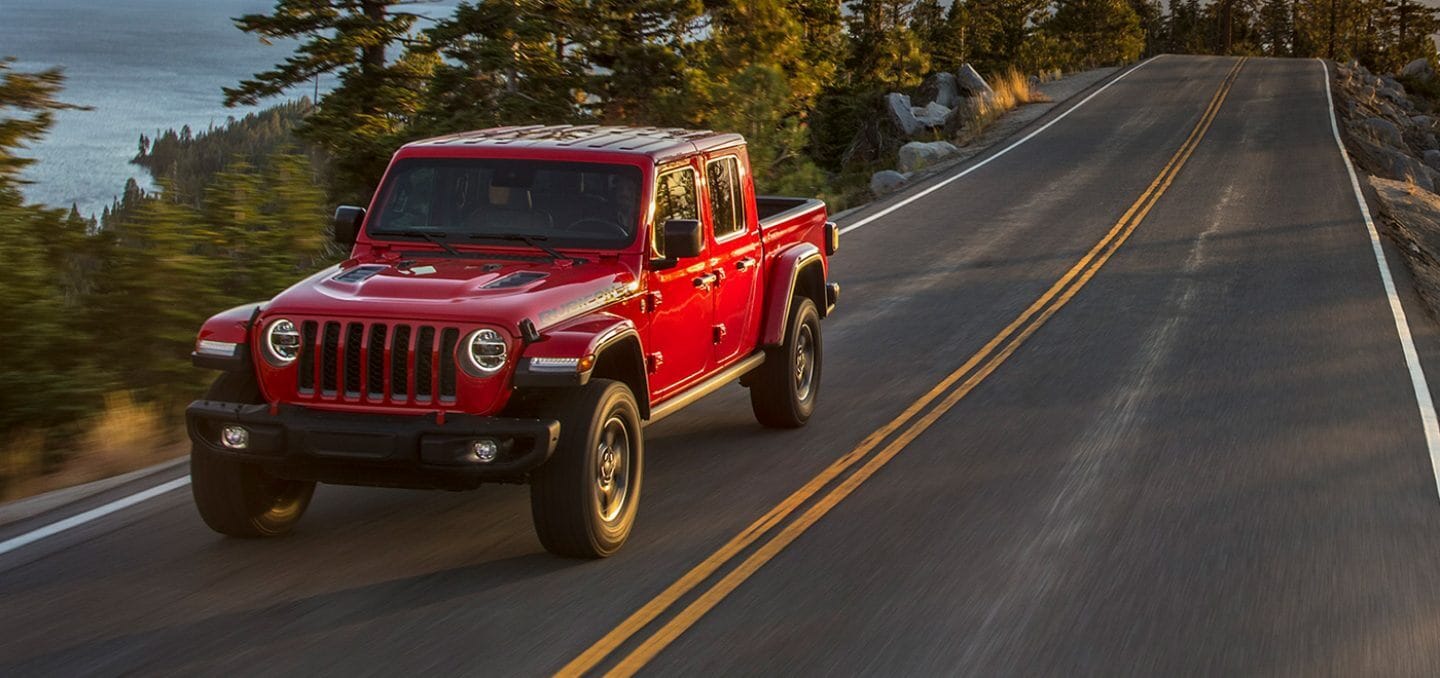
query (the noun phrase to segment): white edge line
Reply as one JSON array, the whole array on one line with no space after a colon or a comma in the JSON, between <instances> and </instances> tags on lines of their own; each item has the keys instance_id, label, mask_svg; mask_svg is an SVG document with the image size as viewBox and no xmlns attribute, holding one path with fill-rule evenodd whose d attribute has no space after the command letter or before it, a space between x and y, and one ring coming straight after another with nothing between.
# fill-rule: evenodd
<instances>
[{"instance_id":1,"label":"white edge line","mask_svg":"<svg viewBox=\"0 0 1440 678\"><path fill-rule=\"evenodd\" d=\"M190 484L190 477L186 475L111 502L7 540L0 543L0 556L35 542L85 524Z\"/></svg>"},{"instance_id":2,"label":"white edge line","mask_svg":"<svg viewBox=\"0 0 1440 678\"><path fill-rule=\"evenodd\" d=\"M1400 298L1397 293L1380 239L1358 179L1339 132L1327 62L1317 59L1321 63L1324 74L1330 124L1335 141L1348 173L1353 191L1367 230L1376 262L1394 320L1416 399L1436 483L1437 496L1440 496L1440 428L1431 395Z\"/></svg>"},{"instance_id":3,"label":"white edge line","mask_svg":"<svg viewBox=\"0 0 1440 678\"><path fill-rule=\"evenodd\" d=\"M1116 83L1163 55L1157 55L1139 63L1127 70L1045 124L981 161L886 208L844 227L840 230L841 234L852 231L881 218L932 193L937 190L981 168L1030 140L1069 115Z\"/></svg>"}]
</instances>

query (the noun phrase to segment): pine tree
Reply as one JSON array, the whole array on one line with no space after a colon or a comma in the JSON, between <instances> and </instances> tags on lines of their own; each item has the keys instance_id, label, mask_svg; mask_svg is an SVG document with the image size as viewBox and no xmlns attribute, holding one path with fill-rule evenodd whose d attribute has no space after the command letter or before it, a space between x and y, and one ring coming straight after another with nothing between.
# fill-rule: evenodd
<instances>
[{"instance_id":1,"label":"pine tree","mask_svg":"<svg viewBox=\"0 0 1440 678\"><path fill-rule=\"evenodd\" d=\"M434 134L506 124L553 123L577 120L581 115L580 100L584 87L585 65L581 59L581 47L573 37L584 22L578 0L490 0L476 4L462 2L454 15L426 32L429 42L446 58L436 68L426 94L418 134Z\"/></svg>"},{"instance_id":2,"label":"pine tree","mask_svg":"<svg viewBox=\"0 0 1440 678\"><path fill-rule=\"evenodd\" d=\"M84 366L83 339L74 333L72 309L67 307L65 295L69 250L83 225L66 218L64 211L25 204L18 187L23 183L18 173L34 160L18 155L19 150L43 137L53 122L53 112L77 107L58 101L64 76L56 69L32 73L13 70L13 59L0 59L0 259L6 266L4 284L0 284L0 306L14 321L0 325L0 435L8 434L19 427L38 428L73 420L86 406L97 382Z\"/></svg>"},{"instance_id":3,"label":"pine tree","mask_svg":"<svg viewBox=\"0 0 1440 678\"><path fill-rule=\"evenodd\" d=\"M1008 67L1019 64L1024 59L1026 48L1035 26L1043 22L1046 10L1051 4L1048 0L969 0L964 7L968 38L968 59L981 74L1002 72Z\"/></svg>"},{"instance_id":4,"label":"pine tree","mask_svg":"<svg viewBox=\"0 0 1440 678\"><path fill-rule=\"evenodd\" d=\"M904 89L918 84L922 76L929 71L929 56L922 50L919 38L911 28L911 19L916 0L849 0L847 5L851 13L847 27L852 41L852 50L847 68L849 77L857 83L895 90Z\"/></svg>"},{"instance_id":5,"label":"pine tree","mask_svg":"<svg viewBox=\"0 0 1440 678\"><path fill-rule=\"evenodd\" d=\"M1084 68L1106 65L1118 65L1138 58L1144 48L1144 33L1139 18L1127 0L1059 0L1054 14L1043 26L1044 31L1054 37L1062 47L1070 64Z\"/></svg>"},{"instance_id":6,"label":"pine tree","mask_svg":"<svg viewBox=\"0 0 1440 678\"><path fill-rule=\"evenodd\" d=\"M684 124L690 107L683 97L686 80L687 45L694 40L704 10L700 0L591 0L584 14L584 26L578 31L589 68L587 93L593 96L584 104L593 116L604 122L659 125Z\"/></svg>"},{"instance_id":7,"label":"pine tree","mask_svg":"<svg viewBox=\"0 0 1440 678\"><path fill-rule=\"evenodd\" d=\"M331 153L335 163L336 195L350 199L368 194L382 172L396 138L420 106L423 85L437 62L423 51L407 52L391 62L391 48L405 43L419 15L396 9L421 0L278 0L271 14L247 14L234 20L240 29L260 36L262 41L293 39L301 41L287 61L224 90L227 105L253 104L324 74L337 74L340 84L321 98L314 113L307 119L301 133Z\"/></svg>"}]
</instances>

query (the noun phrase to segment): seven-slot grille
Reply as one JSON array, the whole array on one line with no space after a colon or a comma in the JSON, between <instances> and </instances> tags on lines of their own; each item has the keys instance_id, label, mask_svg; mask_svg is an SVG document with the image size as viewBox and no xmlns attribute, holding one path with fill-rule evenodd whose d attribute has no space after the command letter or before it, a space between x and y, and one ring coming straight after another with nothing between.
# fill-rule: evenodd
<instances>
[{"instance_id":1,"label":"seven-slot grille","mask_svg":"<svg viewBox=\"0 0 1440 678\"><path fill-rule=\"evenodd\" d=\"M425 405L437 402L448 404L456 401L456 378L455 349L460 337L459 328L397 323L305 320L301 324L302 345L298 361L297 391L300 397L320 400Z\"/></svg>"}]
</instances>

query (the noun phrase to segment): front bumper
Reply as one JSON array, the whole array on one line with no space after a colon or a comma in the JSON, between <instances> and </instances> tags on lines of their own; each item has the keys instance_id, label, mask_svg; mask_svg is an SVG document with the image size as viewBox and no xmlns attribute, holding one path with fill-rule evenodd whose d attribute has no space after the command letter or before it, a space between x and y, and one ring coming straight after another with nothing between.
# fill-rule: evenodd
<instances>
[{"instance_id":1,"label":"front bumper","mask_svg":"<svg viewBox=\"0 0 1440 678\"><path fill-rule=\"evenodd\" d=\"M378 415L316 410L283 404L272 414L270 406L201 400L193 402L186 410L187 431L194 444L212 454L263 465L268 472L282 478L341 484L430 489L471 489L485 482L522 482L554 452L561 426L554 420L447 414L439 424L435 415ZM219 444L221 428L229 423L244 426L249 435L246 449L233 449ZM500 452L492 462L481 462L470 450L471 441L488 437L499 442Z\"/></svg>"}]
</instances>

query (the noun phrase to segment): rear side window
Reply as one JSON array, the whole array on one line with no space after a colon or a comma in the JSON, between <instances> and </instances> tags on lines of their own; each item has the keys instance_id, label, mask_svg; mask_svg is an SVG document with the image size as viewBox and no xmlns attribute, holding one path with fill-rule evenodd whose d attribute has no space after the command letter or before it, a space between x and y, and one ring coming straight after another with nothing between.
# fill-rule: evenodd
<instances>
[{"instance_id":1,"label":"rear side window","mask_svg":"<svg viewBox=\"0 0 1440 678\"><path fill-rule=\"evenodd\" d=\"M737 157L731 156L710 161L707 165L707 177L714 235L718 240L742 231L745 227L744 203L738 161Z\"/></svg>"},{"instance_id":2,"label":"rear side window","mask_svg":"<svg viewBox=\"0 0 1440 678\"><path fill-rule=\"evenodd\" d=\"M653 247L658 256L664 256L663 239L664 224L669 220L684 219L691 220L698 219L698 205L695 173L688 167L665 172L659 175L656 187L653 236Z\"/></svg>"}]
</instances>

